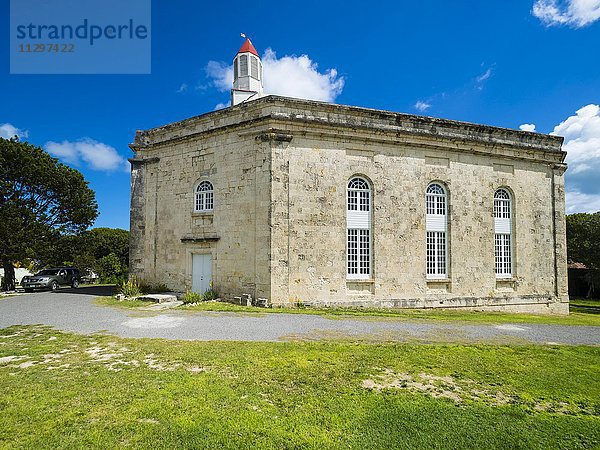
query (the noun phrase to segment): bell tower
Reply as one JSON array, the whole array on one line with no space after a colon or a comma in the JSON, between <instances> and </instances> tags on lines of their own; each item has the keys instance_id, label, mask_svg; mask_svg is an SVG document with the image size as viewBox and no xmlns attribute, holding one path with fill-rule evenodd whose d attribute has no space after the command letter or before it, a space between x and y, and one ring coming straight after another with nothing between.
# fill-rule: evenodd
<instances>
[{"instance_id":1,"label":"bell tower","mask_svg":"<svg viewBox=\"0 0 600 450\"><path fill-rule=\"evenodd\" d=\"M263 69L261 60L257 52L249 38L246 38L244 43L234 58L233 63L233 71L234 75L233 88L231 91L231 104L234 105L261 97L263 94Z\"/></svg>"}]
</instances>

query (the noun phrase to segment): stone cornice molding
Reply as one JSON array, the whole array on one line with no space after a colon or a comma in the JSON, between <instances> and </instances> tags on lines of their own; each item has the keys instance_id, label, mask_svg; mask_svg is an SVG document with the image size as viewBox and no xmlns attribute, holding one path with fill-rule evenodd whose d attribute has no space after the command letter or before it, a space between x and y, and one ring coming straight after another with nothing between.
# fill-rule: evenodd
<instances>
[{"instance_id":1,"label":"stone cornice molding","mask_svg":"<svg viewBox=\"0 0 600 450\"><path fill-rule=\"evenodd\" d=\"M236 130L241 135L254 133L258 140L290 142L292 135L299 131L302 135L342 136L348 139L360 138L368 141L394 142L430 146L441 149L460 151L474 151L478 153L497 154L499 149L519 150L519 155L504 155L531 160L540 160L552 163L562 163L567 155L561 148L563 141L562 137L415 115L274 96L268 96L256 100L145 131L137 131L135 141L130 147L134 152L143 149L194 138L202 135Z\"/></svg>"}]
</instances>

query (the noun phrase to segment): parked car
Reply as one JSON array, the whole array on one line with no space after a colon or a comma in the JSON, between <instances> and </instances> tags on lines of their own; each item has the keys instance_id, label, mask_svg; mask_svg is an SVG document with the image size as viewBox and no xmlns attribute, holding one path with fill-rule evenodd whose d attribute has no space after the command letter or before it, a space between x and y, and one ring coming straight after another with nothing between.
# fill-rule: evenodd
<instances>
[{"instance_id":1,"label":"parked car","mask_svg":"<svg viewBox=\"0 0 600 450\"><path fill-rule=\"evenodd\" d=\"M32 276L24 277L21 281L21 285L26 292L31 292L36 289L49 289L55 292L61 285L67 285L77 289L81 280L80 270L73 268L51 268L42 270Z\"/></svg>"}]
</instances>

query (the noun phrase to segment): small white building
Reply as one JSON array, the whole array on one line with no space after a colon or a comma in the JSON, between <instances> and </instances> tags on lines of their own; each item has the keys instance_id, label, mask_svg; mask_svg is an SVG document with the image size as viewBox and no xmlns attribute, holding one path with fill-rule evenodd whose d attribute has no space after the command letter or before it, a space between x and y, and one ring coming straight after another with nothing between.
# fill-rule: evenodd
<instances>
[{"instance_id":1,"label":"small white building","mask_svg":"<svg viewBox=\"0 0 600 450\"><path fill-rule=\"evenodd\" d=\"M15 280L16 285L19 285L23 277L34 275L28 269L24 268L15 268ZM0 267L0 278L4 278L4 269Z\"/></svg>"}]
</instances>

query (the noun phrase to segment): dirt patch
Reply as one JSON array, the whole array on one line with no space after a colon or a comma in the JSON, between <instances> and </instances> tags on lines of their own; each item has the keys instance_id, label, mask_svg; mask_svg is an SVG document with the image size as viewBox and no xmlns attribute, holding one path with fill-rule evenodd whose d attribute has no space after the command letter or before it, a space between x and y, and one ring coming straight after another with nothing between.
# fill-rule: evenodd
<instances>
[{"instance_id":1,"label":"dirt patch","mask_svg":"<svg viewBox=\"0 0 600 450\"><path fill-rule=\"evenodd\" d=\"M25 369L33 366L36 365L36 362L32 361L27 361L15 366L20 369Z\"/></svg>"},{"instance_id":2,"label":"dirt patch","mask_svg":"<svg viewBox=\"0 0 600 450\"><path fill-rule=\"evenodd\" d=\"M152 418L141 418L137 420L139 421L137 422L142 423L154 424L158 424L161 423L157 420Z\"/></svg>"},{"instance_id":3,"label":"dirt patch","mask_svg":"<svg viewBox=\"0 0 600 450\"><path fill-rule=\"evenodd\" d=\"M99 340L90 339L78 345L74 344L64 346L67 348L53 347L53 351L32 357L27 355L11 355L0 357L0 368L8 368L24 370L34 367L38 367L50 371L75 369L83 366L100 365L111 371L116 372L127 369L144 368L156 371L173 371L182 369L191 374L199 374L210 370L196 364L190 365L179 362L167 362L154 355L130 350L129 348L114 342L99 342ZM18 337L28 339L34 339L42 335L38 333L18 333L1 336L5 338ZM52 335L53 339L44 338L43 342L54 341L58 338ZM21 350L26 351L25 346Z\"/></svg>"},{"instance_id":4,"label":"dirt patch","mask_svg":"<svg viewBox=\"0 0 600 450\"><path fill-rule=\"evenodd\" d=\"M197 373L206 372L207 370L207 369L203 367L191 366L192 367L187 367L186 370L191 373Z\"/></svg>"},{"instance_id":5,"label":"dirt patch","mask_svg":"<svg viewBox=\"0 0 600 450\"><path fill-rule=\"evenodd\" d=\"M523 406L533 412L545 412L574 415L582 414L598 415L597 411L583 405L532 399L525 400L517 395L507 393L473 380L421 373L415 375L406 373L398 373L390 369L376 369L380 372L371 378L363 380L361 387L378 392L384 390L397 389L415 393L421 393L434 398L444 398L452 401L458 405L473 401L482 402L490 406L518 405Z\"/></svg>"},{"instance_id":6,"label":"dirt patch","mask_svg":"<svg viewBox=\"0 0 600 450\"><path fill-rule=\"evenodd\" d=\"M21 335L18 333L14 334L6 335L2 335L1 334L0 339L7 339L15 337L19 337Z\"/></svg>"},{"instance_id":7,"label":"dirt patch","mask_svg":"<svg viewBox=\"0 0 600 450\"><path fill-rule=\"evenodd\" d=\"M180 364L176 363L172 365L169 365L165 363L160 362L154 358L155 354L148 354L144 359L144 364L146 364L148 368L159 371L172 371L180 367Z\"/></svg>"},{"instance_id":8,"label":"dirt patch","mask_svg":"<svg viewBox=\"0 0 600 450\"><path fill-rule=\"evenodd\" d=\"M380 391L384 389L401 389L416 392L421 392L436 398L446 398L458 403L462 403L464 393L462 388L452 377L446 376L443 377L422 373L415 376L405 373L396 373L390 369L383 369L383 372L375 376L375 380L369 379L363 381L363 387L374 390Z\"/></svg>"},{"instance_id":9,"label":"dirt patch","mask_svg":"<svg viewBox=\"0 0 600 450\"><path fill-rule=\"evenodd\" d=\"M27 359L30 357L28 356L20 356L12 355L10 356L0 357L0 364L7 364L11 362L18 361L23 359Z\"/></svg>"}]
</instances>

